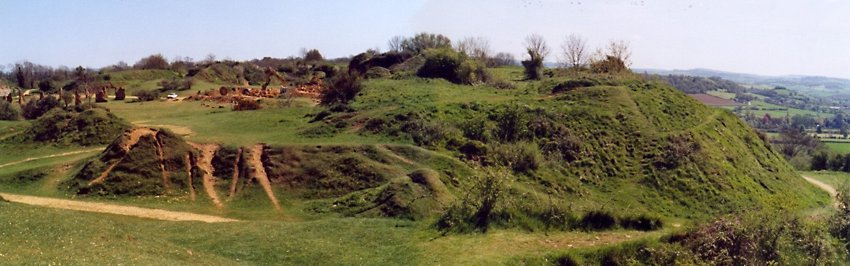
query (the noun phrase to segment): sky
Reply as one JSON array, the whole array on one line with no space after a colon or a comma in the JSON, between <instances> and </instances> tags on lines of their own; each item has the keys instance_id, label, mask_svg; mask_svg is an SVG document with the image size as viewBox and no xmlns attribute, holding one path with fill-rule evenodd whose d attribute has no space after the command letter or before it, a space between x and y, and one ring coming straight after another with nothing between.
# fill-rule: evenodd
<instances>
[{"instance_id":1,"label":"sky","mask_svg":"<svg viewBox=\"0 0 850 266\"><path fill-rule=\"evenodd\" d=\"M840 0L584 0L547 1L543 0L427 0L253 1L80 0L70 1L27 0L1 0L0 5L0 64L4 65L24 60L47 65L102 67L122 61L132 64L144 56L160 53L168 58L189 57L200 60L212 53L221 59L246 60L256 58L297 56L302 48L315 48L328 58L351 56L372 48L386 49L388 40L396 35L411 36L419 32L441 33L456 41L469 36L488 38L493 52L509 52L522 59L524 38L531 33L542 34L552 51L547 61L557 62L561 44L567 35L574 34L584 37L592 47L600 47L615 39L630 43L634 68L681 69L703 68L766 75L812 75L850 78L850 1Z\"/></svg>"}]
</instances>

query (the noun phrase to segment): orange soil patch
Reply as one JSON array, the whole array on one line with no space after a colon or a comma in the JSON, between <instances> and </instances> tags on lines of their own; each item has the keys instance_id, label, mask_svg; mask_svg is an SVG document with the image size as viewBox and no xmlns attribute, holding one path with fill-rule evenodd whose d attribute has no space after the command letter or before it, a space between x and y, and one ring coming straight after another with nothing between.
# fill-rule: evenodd
<instances>
[{"instance_id":1,"label":"orange soil patch","mask_svg":"<svg viewBox=\"0 0 850 266\"><path fill-rule=\"evenodd\" d=\"M255 144L251 149L250 154L247 159L251 166L253 174L252 177L257 180L264 190L274 205L275 209L280 210L279 204L273 191L269 180L263 166L262 160L262 156L264 147L263 144Z\"/></svg>"},{"instance_id":2,"label":"orange soil patch","mask_svg":"<svg viewBox=\"0 0 850 266\"><path fill-rule=\"evenodd\" d=\"M197 161L197 166L206 172L202 178L202 182L205 190L215 205L220 208L223 207L222 203L215 190L215 178L213 174L214 169L212 166L212 160L216 151L219 149L219 146L214 144L202 144L188 143L200 151L198 160Z\"/></svg>"}]
</instances>

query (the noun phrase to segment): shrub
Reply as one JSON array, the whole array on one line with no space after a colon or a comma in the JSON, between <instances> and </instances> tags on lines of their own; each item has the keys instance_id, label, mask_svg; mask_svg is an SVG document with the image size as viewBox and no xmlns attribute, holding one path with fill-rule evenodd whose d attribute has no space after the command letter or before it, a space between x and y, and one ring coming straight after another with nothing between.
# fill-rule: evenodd
<instances>
[{"instance_id":1,"label":"shrub","mask_svg":"<svg viewBox=\"0 0 850 266\"><path fill-rule=\"evenodd\" d=\"M321 102L325 105L329 105L337 103L341 104L345 104L354 99L361 90L361 78L355 74L348 73L347 71L343 71L335 76L331 84L323 91Z\"/></svg>"},{"instance_id":2,"label":"shrub","mask_svg":"<svg viewBox=\"0 0 850 266\"><path fill-rule=\"evenodd\" d=\"M578 80L572 80L558 84L552 89L552 93L557 93L561 92L570 91L577 88L585 87L589 87L599 85L598 82L592 80L586 79L580 79Z\"/></svg>"},{"instance_id":3,"label":"shrub","mask_svg":"<svg viewBox=\"0 0 850 266\"><path fill-rule=\"evenodd\" d=\"M517 105L511 105L493 114L491 120L497 121L495 133L495 137L502 142L514 142L523 138L527 135L528 129L527 127L529 119L526 111L524 108Z\"/></svg>"},{"instance_id":4,"label":"shrub","mask_svg":"<svg viewBox=\"0 0 850 266\"><path fill-rule=\"evenodd\" d=\"M262 108L262 107L259 100L257 100L249 98L237 98L235 99L236 103L233 107L234 112L235 111L257 110L258 110Z\"/></svg>"},{"instance_id":5,"label":"shrub","mask_svg":"<svg viewBox=\"0 0 850 266\"><path fill-rule=\"evenodd\" d=\"M494 145L492 149L490 149L488 156L488 161L492 164L504 166L508 167L517 172L527 173L539 168L542 163L543 158L537 145L530 143L514 143L512 144L502 144Z\"/></svg>"},{"instance_id":6,"label":"shrub","mask_svg":"<svg viewBox=\"0 0 850 266\"><path fill-rule=\"evenodd\" d=\"M53 108L57 108L61 106L61 104L58 99L48 96L37 100L33 99L28 102L24 105L22 109L24 118L29 119L35 119L42 116Z\"/></svg>"},{"instance_id":7,"label":"shrub","mask_svg":"<svg viewBox=\"0 0 850 266\"><path fill-rule=\"evenodd\" d=\"M603 230L610 229L614 228L617 224L617 219L612 213L601 210L588 212L584 215L579 222L580 227L586 230Z\"/></svg>"},{"instance_id":8,"label":"shrub","mask_svg":"<svg viewBox=\"0 0 850 266\"><path fill-rule=\"evenodd\" d=\"M462 199L457 201L446 210L436 223L437 228L445 233L452 232L470 232L475 231L486 232L491 226L495 222L501 218L501 214L505 213L505 199L508 187L506 183L509 178L503 171L495 170L488 170L484 175L474 178L475 182Z\"/></svg>"},{"instance_id":9,"label":"shrub","mask_svg":"<svg viewBox=\"0 0 850 266\"><path fill-rule=\"evenodd\" d=\"M543 56L536 52L531 49L528 49L529 56L530 58L521 62L524 68L524 74L527 80L538 80L542 78L542 72L544 68L543 63Z\"/></svg>"},{"instance_id":10,"label":"shrub","mask_svg":"<svg viewBox=\"0 0 850 266\"><path fill-rule=\"evenodd\" d=\"M623 217L619 221L622 228L639 230L642 231L650 231L659 229L663 226L663 222L659 218L650 216L645 214L641 214L643 215Z\"/></svg>"},{"instance_id":11,"label":"shrub","mask_svg":"<svg viewBox=\"0 0 850 266\"><path fill-rule=\"evenodd\" d=\"M466 158L474 160L482 157L487 154L487 145L480 141L472 140L467 142L460 146L459 151L464 154Z\"/></svg>"},{"instance_id":12,"label":"shrub","mask_svg":"<svg viewBox=\"0 0 850 266\"><path fill-rule=\"evenodd\" d=\"M191 89L193 83L192 78L184 78L182 79L176 79L164 80L159 83L163 91L184 90Z\"/></svg>"},{"instance_id":13,"label":"shrub","mask_svg":"<svg viewBox=\"0 0 850 266\"><path fill-rule=\"evenodd\" d=\"M372 67L365 73L365 77L368 79L385 78L391 76L392 74L389 69L382 67Z\"/></svg>"},{"instance_id":14,"label":"shrub","mask_svg":"<svg viewBox=\"0 0 850 266\"><path fill-rule=\"evenodd\" d=\"M137 90L133 95L137 97L139 102L140 101L151 101L156 100L160 98L159 92L152 90Z\"/></svg>"},{"instance_id":15,"label":"shrub","mask_svg":"<svg viewBox=\"0 0 850 266\"><path fill-rule=\"evenodd\" d=\"M472 84L485 83L491 79L490 74L486 70L485 65L476 60L466 59L458 67L455 72L455 83L466 84Z\"/></svg>"},{"instance_id":16,"label":"shrub","mask_svg":"<svg viewBox=\"0 0 850 266\"><path fill-rule=\"evenodd\" d=\"M618 73L623 72L628 70L624 61L614 56L608 55L605 59L591 62L590 68L593 73Z\"/></svg>"},{"instance_id":17,"label":"shrub","mask_svg":"<svg viewBox=\"0 0 850 266\"><path fill-rule=\"evenodd\" d=\"M442 49L438 49L428 50L425 54L425 63L417 72L417 76L428 78L443 78L450 81L455 82L457 81L456 71L464 61L461 54L449 48Z\"/></svg>"},{"instance_id":18,"label":"shrub","mask_svg":"<svg viewBox=\"0 0 850 266\"><path fill-rule=\"evenodd\" d=\"M0 99L0 120L4 120L11 121L20 120L23 118L21 109L13 104L4 100Z\"/></svg>"},{"instance_id":19,"label":"shrub","mask_svg":"<svg viewBox=\"0 0 850 266\"><path fill-rule=\"evenodd\" d=\"M425 54L424 63L417 72L417 76L428 78L442 78L454 83L463 84L474 84L486 82L491 78L484 65L478 61L470 59L465 55L457 52L450 48L445 48L441 49L436 49L428 50Z\"/></svg>"}]
</instances>

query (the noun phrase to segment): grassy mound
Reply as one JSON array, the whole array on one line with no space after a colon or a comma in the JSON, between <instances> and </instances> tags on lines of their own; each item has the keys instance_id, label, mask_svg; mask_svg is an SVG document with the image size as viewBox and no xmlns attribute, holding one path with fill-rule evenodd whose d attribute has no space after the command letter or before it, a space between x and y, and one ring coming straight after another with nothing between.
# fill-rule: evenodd
<instances>
[{"instance_id":1,"label":"grassy mound","mask_svg":"<svg viewBox=\"0 0 850 266\"><path fill-rule=\"evenodd\" d=\"M454 85L440 80L403 79L399 80L378 79L365 81L363 93L351 105L357 114L340 113L323 118L330 121L349 116L350 124L364 124L362 132L391 138L434 150L443 150L482 167L505 167L511 170L503 201L509 218L505 225L525 223L521 219L540 220L538 205L570 206L572 212L585 213L603 208L622 217L638 216L647 213L668 217L703 218L744 209L772 208L779 209L799 209L826 203L828 198L799 177L787 163L749 128L729 112L704 106L666 84L633 76L582 75L558 77L537 82L528 82L514 91L481 86L475 87ZM463 191L470 191L475 185L474 179L463 177L455 184Z\"/></svg>"},{"instance_id":2,"label":"grassy mound","mask_svg":"<svg viewBox=\"0 0 850 266\"><path fill-rule=\"evenodd\" d=\"M86 163L80 171L65 185L73 192L80 195L94 194L99 195L162 195L168 192L186 192L189 184L187 166L191 164L185 160L186 155L193 156L194 149L179 137L166 130L151 131L151 134L141 134L136 130L128 130L118 138L98 157ZM132 134L138 134L136 142L132 143ZM166 188L172 189L167 192Z\"/></svg>"},{"instance_id":3,"label":"grassy mound","mask_svg":"<svg viewBox=\"0 0 850 266\"><path fill-rule=\"evenodd\" d=\"M129 123L119 118L103 109L98 108L94 108L80 112L70 112L59 109L54 109L38 119L24 132L15 137L15 141L49 143L59 145L69 145L73 144L82 146L101 145L110 143L125 130L131 127Z\"/></svg>"}]
</instances>

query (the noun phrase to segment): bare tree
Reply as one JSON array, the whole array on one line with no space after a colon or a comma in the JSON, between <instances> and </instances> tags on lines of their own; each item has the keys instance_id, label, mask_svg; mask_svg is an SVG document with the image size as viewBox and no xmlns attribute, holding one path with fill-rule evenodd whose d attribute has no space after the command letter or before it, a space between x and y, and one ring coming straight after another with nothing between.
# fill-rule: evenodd
<instances>
[{"instance_id":1,"label":"bare tree","mask_svg":"<svg viewBox=\"0 0 850 266\"><path fill-rule=\"evenodd\" d=\"M545 40L542 35L536 34L532 34L527 36L525 40L525 45L527 50L531 57L532 52L534 54L539 55L540 59L544 60L547 55L548 57L550 50Z\"/></svg>"},{"instance_id":2,"label":"bare tree","mask_svg":"<svg viewBox=\"0 0 850 266\"><path fill-rule=\"evenodd\" d=\"M406 38L402 36L398 35L393 37L388 41L388 48L390 52L401 52L403 48L403 42L404 44Z\"/></svg>"},{"instance_id":3,"label":"bare tree","mask_svg":"<svg viewBox=\"0 0 850 266\"><path fill-rule=\"evenodd\" d=\"M499 53L498 53L489 60L488 61L488 66L492 67L501 66L506 66L517 65L517 62L515 58L512 54L508 53L501 52Z\"/></svg>"},{"instance_id":4,"label":"bare tree","mask_svg":"<svg viewBox=\"0 0 850 266\"><path fill-rule=\"evenodd\" d=\"M618 59L622 61L626 67L630 66L632 62L630 61L631 55L630 44L623 40L619 40L617 41L611 41L608 46L607 50L607 55Z\"/></svg>"},{"instance_id":5,"label":"bare tree","mask_svg":"<svg viewBox=\"0 0 850 266\"><path fill-rule=\"evenodd\" d=\"M483 61L487 59L491 53L490 48L490 42L486 38L480 37L468 37L463 39L456 44L456 50L469 56Z\"/></svg>"},{"instance_id":6,"label":"bare tree","mask_svg":"<svg viewBox=\"0 0 850 266\"><path fill-rule=\"evenodd\" d=\"M216 60L216 55L212 53L208 53L205 58L201 63L204 64L210 64L215 62Z\"/></svg>"},{"instance_id":7,"label":"bare tree","mask_svg":"<svg viewBox=\"0 0 850 266\"><path fill-rule=\"evenodd\" d=\"M574 69L578 69L582 67L586 64L590 54L587 44L586 40L582 37L578 35L572 34L567 36L564 42L561 46L563 59L563 65Z\"/></svg>"},{"instance_id":8,"label":"bare tree","mask_svg":"<svg viewBox=\"0 0 850 266\"><path fill-rule=\"evenodd\" d=\"M526 79L533 80L537 80L541 79L544 66L543 64L545 59L549 52L549 48L541 35L533 34L526 37L525 45L528 55L528 59L521 62L525 70L524 72Z\"/></svg>"}]
</instances>

